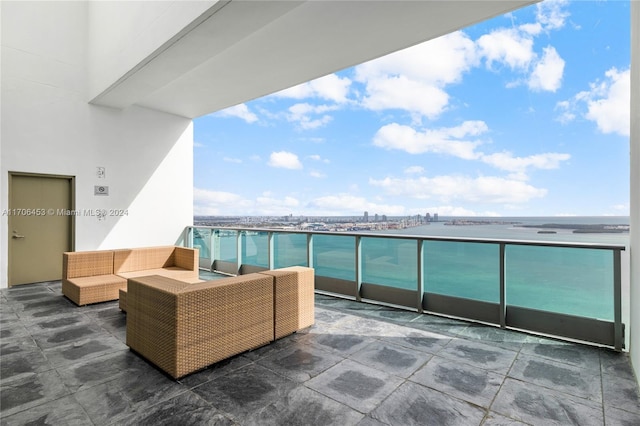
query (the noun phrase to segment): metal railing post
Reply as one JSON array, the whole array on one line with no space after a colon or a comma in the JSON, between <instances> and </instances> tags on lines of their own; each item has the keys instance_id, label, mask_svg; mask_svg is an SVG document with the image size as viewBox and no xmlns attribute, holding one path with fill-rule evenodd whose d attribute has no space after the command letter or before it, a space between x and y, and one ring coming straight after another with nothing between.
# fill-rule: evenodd
<instances>
[{"instance_id":1,"label":"metal railing post","mask_svg":"<svg viewBox=\"0 0 640 426\"><path fill-rule=\"evenodd\" d=\"M184 240L183 242L185 247L189 248L193 248L193 241L192 236L194 228L195 227L188 226L190 227L186 227L185 231L184 236L183 235Z\"/></svg>"},{"instance_id":2,"label":"metal railing post","mask_svg":"<svg viewBox=\"0 0 640 426\"><path fill-rule=\"evenodd\" d=\"M424 247L425 241L421 239L417 241L417 269L417 308L419 313L423 313L424 282L425 278L424 271L425 273L424 262Z\"/></svg>"},{"instance_id":3,"label":"metal railing post","mask_svg":"<svg viewBox=\"0 0 640 426\"><path fill-rule=\"evenodd\" d=\"M268 232L268 269L273 271L274 267L274 259L275 255L274 248L274 232L269 231L271 232Z\"/></svg>"},{"instance_id":4,"label":"metal railing post","mask_svg":"<svg viewBox=\"0 0 640 426\"><path fill-rule=\"evenodd\" d=\"M622 324L621 281L621 250L613 250L613 278L614 314L614 347L616 351L622 351L624 344L624 337Z\"/></svg>"},{"instance_id":5,"label":"metal railing post","mask_svg":"<svg viewBox=\"0 0 640 426\"><path fill-rule=\"evenodd\" d=\"M242 233L243 231L238 230L236 236L236 266L237 274L239 275L241 271L242 261Z\"/></svg>"},{"instance_id":6,"label":"metal railing post","mask_svg":"<svg viewBox=\"0 0 640 426\"><path fill-rule=\"evenodd\" d=\"M315 267L314 266L313 257L313 234L309 233L308 235L307 233L307 266L311 268Z\"/></svg>"},{"instance_id":7,"label":"metal railing post","mask_svg":"<svg viewBox=\"0 0 640 426\"><path fill-rule=\"evenodd\" d=\"M500 243L499 250L499 257L500 255L499 264L499 275L500 297L500 315L499 313L500 326L502 329L506 328L506 262L506 246L504 243Z\"/></svg>"},{"instance_id":8,"label":"metal railing post","mask_svg":"<svg viewBox=\"0 0 640 426\"><path fill-rule=\"evenodd\" d=\"M355 241L355 251L356 249L355 258L356 285L356 300L361 302L362 296L361 298L362 276L362 251L361 246L362 244L360 236L356 236Z\"/></svg>"},{"instance_id":9,"label":"metal railing post","mask_svg":"<svg viewBox=\"0 0 640 426\"><path fill-rule=\"evenodd\" d=\"M215 240L215 230L212 229L210 233L209 242L209 252L210 250L209 259L209 270L213 272L213 265L215 258L215 248L214 244Z\"/></svg>"}]
</instances>

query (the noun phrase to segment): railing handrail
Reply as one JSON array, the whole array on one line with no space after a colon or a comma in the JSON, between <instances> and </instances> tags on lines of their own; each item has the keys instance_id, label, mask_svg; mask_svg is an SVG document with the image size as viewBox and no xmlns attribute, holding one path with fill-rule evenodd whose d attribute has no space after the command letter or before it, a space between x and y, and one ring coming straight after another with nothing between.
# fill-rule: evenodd
<instances>
[{"instance_id":1,"label":"railing handrail","mask_svg":"<svg viewBox=\"0 0 640 426\"><path fill-rule=\"evenodd\" d=\"M626 246L622 244L611 244L580 242L569 242L553 241L501 239L472 237L427 236L425 235L381 233L362 231L312 231L292 229L273 228L231 227L226 226L196 225L189 225L186 229L205 228L203 229L238 231L271 232L287 233L292 234L342 236L384 238L413 240L436 241L464 242L475 243L518 245L529 245L547 247L576 248L592 249L613 250L623 251L626 250Z\"/></svg>"}]
</instances>

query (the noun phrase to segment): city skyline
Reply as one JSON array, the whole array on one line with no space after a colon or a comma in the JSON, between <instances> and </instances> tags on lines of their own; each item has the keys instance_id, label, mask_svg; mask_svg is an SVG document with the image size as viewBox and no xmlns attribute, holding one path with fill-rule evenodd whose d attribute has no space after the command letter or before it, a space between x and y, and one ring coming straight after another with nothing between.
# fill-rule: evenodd
<instances>
[{"instance_id":1,"label":"city skyline","mask_svg":"<svg viewBox=\"0 0 640 426\"><path fill-rule=\"evenodd\" d=\"M357 216L366 212L390 216L410 216L438 212L440 216L592 216L629 214L629 2L546 1L325 77L194 120L194 215L287 216Z\"/></svg>"}]
</instances>

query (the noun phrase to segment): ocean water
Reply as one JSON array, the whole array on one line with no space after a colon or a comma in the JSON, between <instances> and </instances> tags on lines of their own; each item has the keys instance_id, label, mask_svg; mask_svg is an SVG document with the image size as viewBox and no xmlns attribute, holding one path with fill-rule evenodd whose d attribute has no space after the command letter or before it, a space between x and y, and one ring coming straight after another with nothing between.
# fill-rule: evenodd
<instances>
[{"instance_id":1,"label":"ocean water","mask_svg":"<svg viewBox=\"0 0 640 426\"><path fill-rule=\"evenodd\" d=\"M507 304L516 306L606 320L613 320L613 267L613 252L608 250L518 245L506 245L505 272ZM622 258L623 266L628 256L629 233L574 233L572 229L542 228L544 224L579 225L629 225L629 216L615 217L537 217L465 218L471 221L497 222L501 223L465 225L445 225L451 218L443 218L428 225L383 232L404 235L541 242L580 243L623 246ZM499 244L428 241L425 245L425 291L439 294L497 303L499 298ZM405 267L406 274L399 273L399 268L393 274L392 286L402 288L413 288L415 263L406 256L412 264ZM623 306L628 298L628 280L623 267L622 280ZM539 233L540 230L552 230L556 233Z\"/></svg>"},{"instance_id":2,"label":"ocean water","mask_svg":"<svg viewBox=\"0 0 640 426\"><path fill-rule=\"evenodd\" d=\"M513 244L505 246L505 267L507 304L516 306L606 320L613 320L613 251L602 249L534 246ZM477 242L433 241L425 241L423 286L425 292L495 303L500 301L500 247L498 243ZM447 217L427 225L400 230L376 231L376 233L424 236L467 238L487 240L546 241L628 246L629 233L610 233L577 234L568 229L555 229L555 234L538 234L539 228L527 228L520 225L567 224L629 225L629 217L515 217L511 218L468 218L477 221L501 221L499 223L457 226L445 225ZM417 290L417 240L381 238L362 232L362 282L409 290ZM344 235L315 235L314 240L313 259L316 275L355 281L355 237ZM293 265L306 265L306 234L277 233L274 239L275 268ZM268 263L268 233L249 233L242 237L242 263L266 267ZM224 232L220 238L214 239L216 258L232 262L236 261L237 252L235 232ZM201 249L201 253L209 253L209 237L194 240ZM628 288L623 275L623 294Z\"/></svg>"}]
</instances>

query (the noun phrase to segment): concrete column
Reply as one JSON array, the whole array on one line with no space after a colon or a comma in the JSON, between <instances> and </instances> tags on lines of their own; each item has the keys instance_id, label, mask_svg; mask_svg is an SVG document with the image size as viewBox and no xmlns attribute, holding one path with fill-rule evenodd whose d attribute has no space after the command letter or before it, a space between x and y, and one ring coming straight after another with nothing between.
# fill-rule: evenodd
<instances>
[{"instance_id":1,"label":"concrete column","mask_svg":"<svg viewBox=\"0 0 640 426\"><path fill-rule=\"evenodd\" d=\"M640 378L640 1L631 1L631 66L630 77L631 81L630 130L630 264L631 268L630 275L630 309L631 313L629 329L630 335L630 352L632 364L637 378Z\"/></svg>"}]
</instances>

